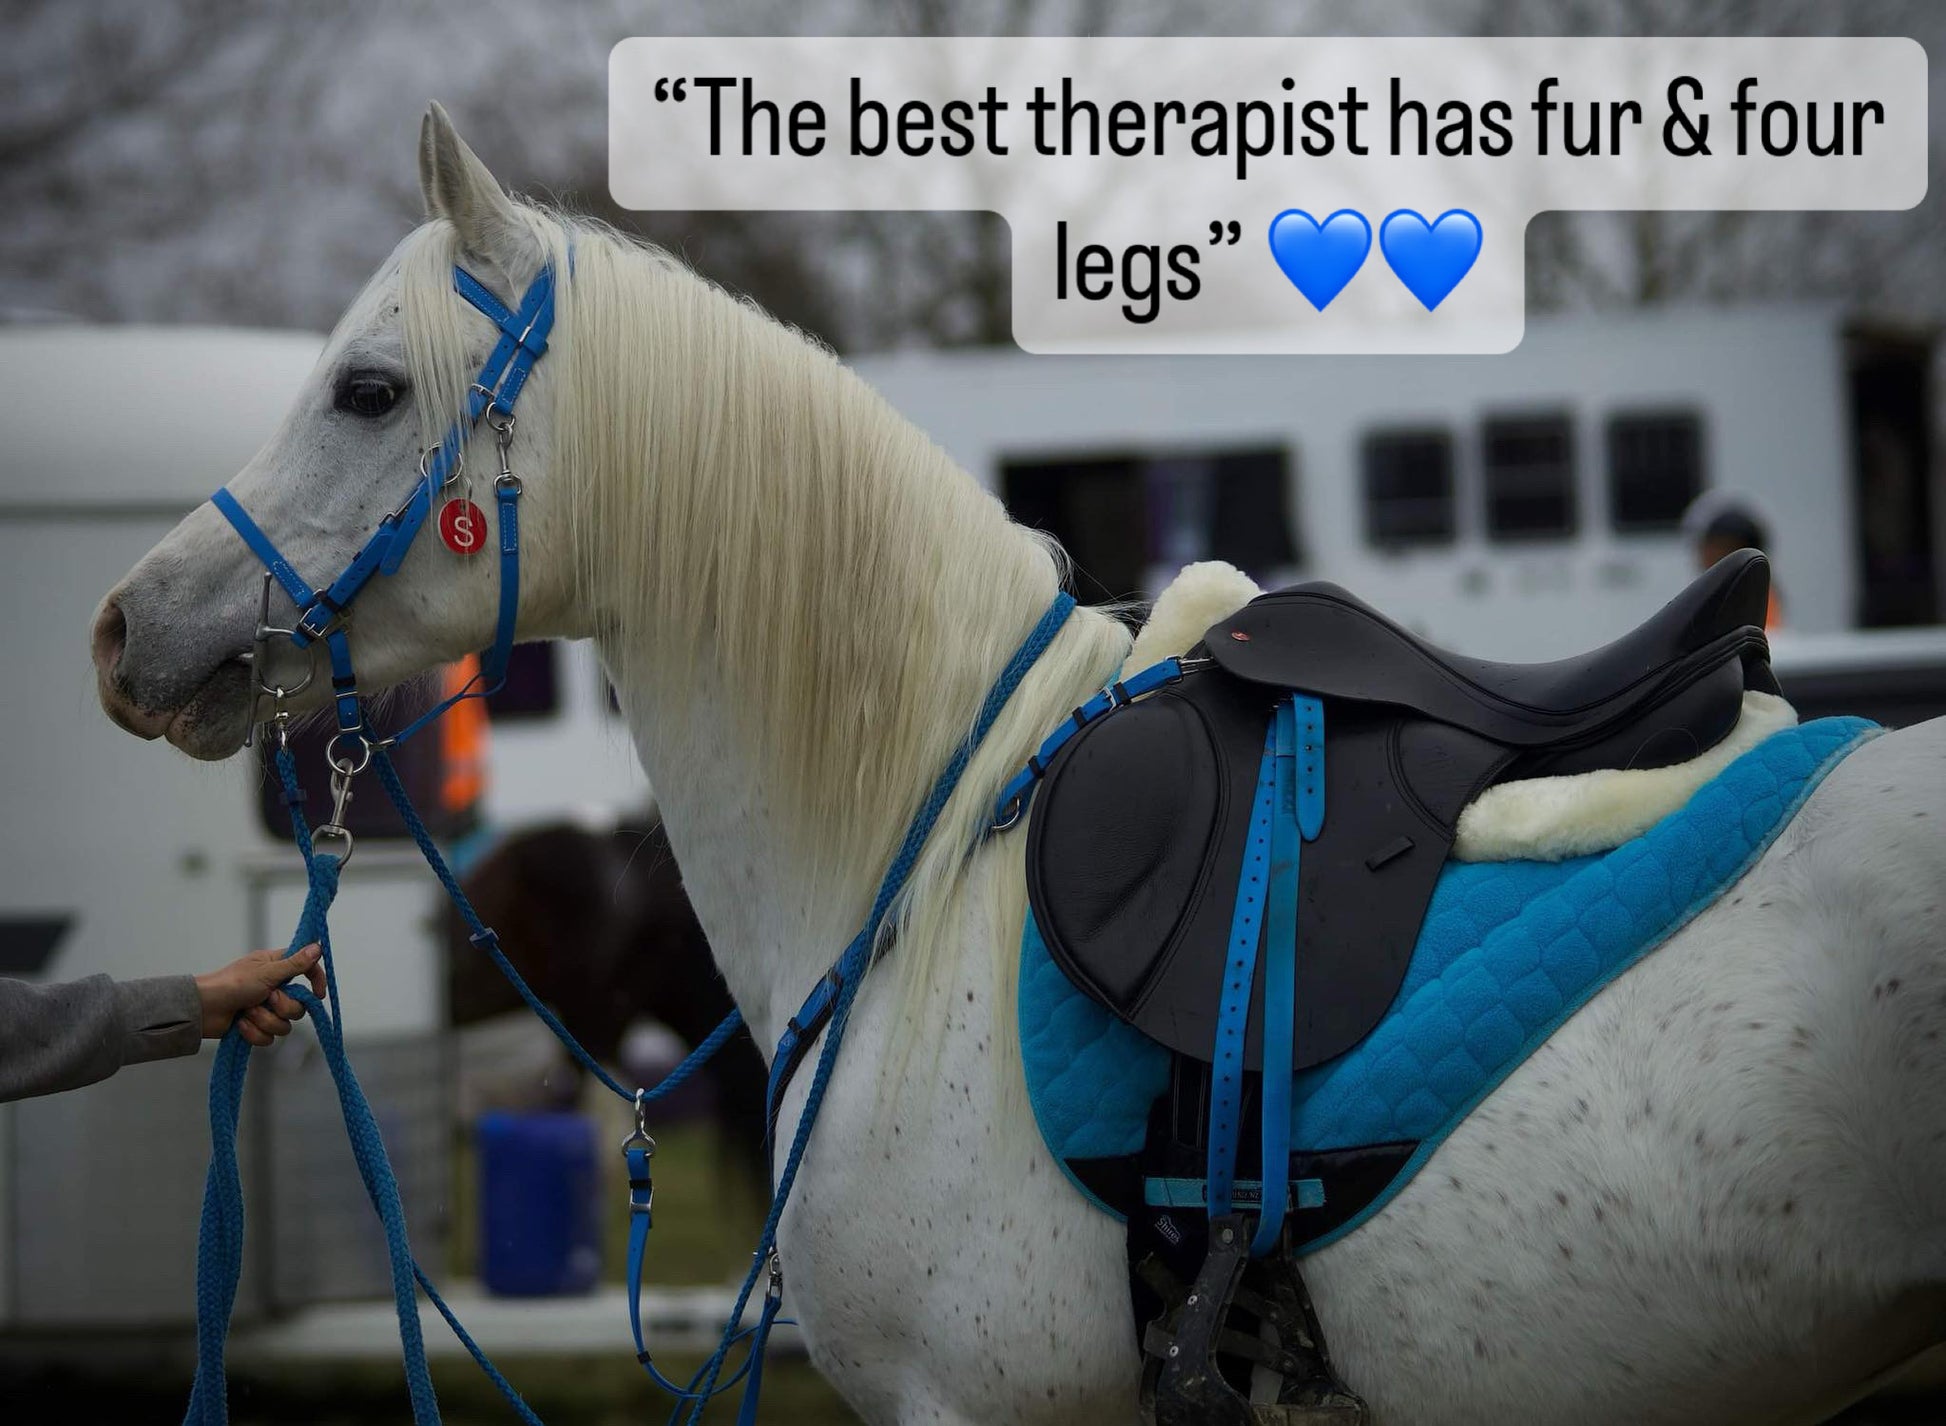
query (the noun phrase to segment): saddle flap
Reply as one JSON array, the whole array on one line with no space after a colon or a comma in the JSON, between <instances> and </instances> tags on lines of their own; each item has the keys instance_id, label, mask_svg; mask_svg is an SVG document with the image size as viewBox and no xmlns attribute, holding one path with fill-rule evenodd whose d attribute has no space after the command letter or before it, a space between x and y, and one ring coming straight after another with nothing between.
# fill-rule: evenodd
<instances>
[{"instance_id":1,"label":"saddle flap","mask_svg":"<svg viewBox=\"0 0 1946 1426\"><path fill-rule=\"evenodd\" d=\"M1146 1036L1205 1063L1212 1055L1250 815L1275 694L1211 668L1104 717L1076 734L1050 765L1032 810L1026 879L1036 922L1053 960L1075 985ZM1461 806L1509 757L1507 750L1462 729L1347 704L1330 725L1324 753L1330 806L1316 840L1305 845L1299 874L1294 1064L1301 1069L1340 1054L1368 1033L1396 996ZM1261 1067L1263 982L1260 961L1243 1053L1247 1068Z\"/></svg>"},{"instance_id":2,"label":"saddle flap","mask_svg":"<svg viewBox=\"0 0 1946 1426\"><path fill-rule=\"evenodd\" d=\"M1227 780L1221 772L1221 751L1194 703L1160 695L1117 712L1075 738L1057 759L1036 804L1029 841L1029 889L1050 946L1073 947L1069 971L1118 1015L1132 1012L1194 903L1215 859Z\"/></svg>"}]
</instances>

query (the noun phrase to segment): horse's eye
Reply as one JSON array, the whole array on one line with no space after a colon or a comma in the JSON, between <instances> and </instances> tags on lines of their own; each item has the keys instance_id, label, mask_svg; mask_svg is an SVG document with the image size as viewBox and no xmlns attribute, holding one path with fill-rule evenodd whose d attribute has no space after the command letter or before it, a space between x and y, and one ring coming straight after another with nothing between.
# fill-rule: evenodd
<instances>
[{"instance_id":1,"label":"horse's eye","mask_svg":"<svg viewBox=\"0 0 1946 1426\"><path fill-rule=\"evenodd\" d=\"M389 412L398 402L401 392L391 379L371 373L352 373L340 384L335 403L338 410L368 418L380 417Z\"/></svg>"}]
</instances>

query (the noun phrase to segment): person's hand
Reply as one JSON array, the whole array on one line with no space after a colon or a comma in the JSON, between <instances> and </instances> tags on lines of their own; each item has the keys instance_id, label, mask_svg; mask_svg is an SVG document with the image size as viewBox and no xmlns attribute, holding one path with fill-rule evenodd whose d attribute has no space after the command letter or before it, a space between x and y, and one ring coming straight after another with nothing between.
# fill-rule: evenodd
<instances>
[{"instance_id":1,"label":"person's hand","mask_svg":"<svg viewBox=\"0 0 1946 1426\"><path fill-rule=\"evenodd\" d=\"M304 1016L303 1006L278 987L302 974L320 997L327 991L319 945L312 944L287 957L280 950L257 950L216 971L195 977L202 1009L202 1033L205 1038L221 1038L234 1020L247 1043L264 1048L291 1031L292 1022Z\"/></svg>"}]
</instances>

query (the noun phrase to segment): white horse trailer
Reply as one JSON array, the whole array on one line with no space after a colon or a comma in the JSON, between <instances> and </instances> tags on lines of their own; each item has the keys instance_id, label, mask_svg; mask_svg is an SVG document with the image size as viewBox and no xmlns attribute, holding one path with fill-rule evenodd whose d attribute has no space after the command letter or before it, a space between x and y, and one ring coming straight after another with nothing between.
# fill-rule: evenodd
<instances>
[{"instance_id":1,"label":"white horse trailer","mask_svg":"<svg viewBox=\"0 0 1946 1426\"><path fill-rule=\"evenodd\" d=\"M1581 650L1646 618L1695 571L1682 515L1707 490L1745 500L1768 526L1786 627L1808 633L1937 621L1946 497L1930 457L1930 334L1863 325L1824 305L1534 316L1518 349L1493 357L1201 358L1056 358L1001 351L899 353L858 363L863 374L1026 521L1052 530L1075 557L1084 597L1152 596L1190 559L1224 557L1271 585L1303 578L1336 580L1438 641L1479 656L1531 660Z\"/></svg>"},{"instance_id":2,"label":"white horse trailer","mask_svg":"<svg viewBox=\"0 0 1946 1426\"><path fill-rule=\"evenodd\" d=\"M244 464L273 429L322 350L316 335L193 329L95 329L53 326L0 332L0 572L10 616L4 635L9 735L0 749L7 813L0 835L0 974L64 980L101 972L123 978L203 970L290 935L305 888L297 857L258 812L260 764L248 757L211 767L143 747L110 724L96 706L87 635L95 603L164 532ZM80 1092L0 1107L0 1346L113 1327L179 1327L193 1320L195 1234L207 1142L205 1056L144 1066ZM334 917L348 1032L424 1238L432 1244L449 1191L442 966L429 919L431 887L409 845L360 847ZM303 1033L258 1060L246 1109L244 1175L252 1209L251 1254L239 1304L245 1312L385 1290L385 1257L376 1233L340 1231L348 1216L368 1217L315 1042Z\"/></svg>"}]
</instances>

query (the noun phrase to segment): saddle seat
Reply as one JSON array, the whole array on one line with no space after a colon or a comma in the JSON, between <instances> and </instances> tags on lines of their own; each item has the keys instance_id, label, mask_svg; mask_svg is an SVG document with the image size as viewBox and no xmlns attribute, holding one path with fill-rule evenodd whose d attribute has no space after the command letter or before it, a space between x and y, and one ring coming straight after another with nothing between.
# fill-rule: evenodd
<instances>
[{"instance_id":1,"label":"saddle seat","mask_svg":"<svg viewBox=\"0 0 1946 1426\"><path fill-rule=\"evenodd\" d=\"M1615 768L1655 767L1686 760L1716 743L1736 720L1745 688L1776 694L1763 633L1769 586L1768 562L1759 551L1743 549L1720 561L1644 623L1603 647L1570 658L1531 664L1491 662L1450 653L1413 634L1336 584L1311 583L1264 595L1210 629L1203 640L1209 657L1231 674L1252 683L1404 709L1526 751L1519 764L1502 774L1502 780Z\"/></svg>"},{"instance_id":2,"label":"saddle seat","mask_svg":"<svg viewBox=\"0 0 1946 1426\"><path fill-rule=\"evenodd\" d=\"M1486 662L1440 651L1333 584L1307 584L1261 596L1209 629L1175 681L1082 725L1044 766L1028 833L1027 878L1033 914L1054 960L1075 984L1131 1025L1181 1055L1211 1061L1246 851L1272 717L1279 702L1300 694L1321 708L1324 809L1321 828L1304 842L1298 873L1295 1070L1341 1055L1372 1029L1396 995L1463 807L1494 782L1599 769L1665 767L1707 751L1736 727L1746 688L1775 693L1763 631L1769 568L1762 554L1744 550L1718 563L1639 628L1578 658L1529 665ZM1242 1053L1247 1070L1262 1066L1263 959L1257 959Z\"/></svg>"}]
</instances>

